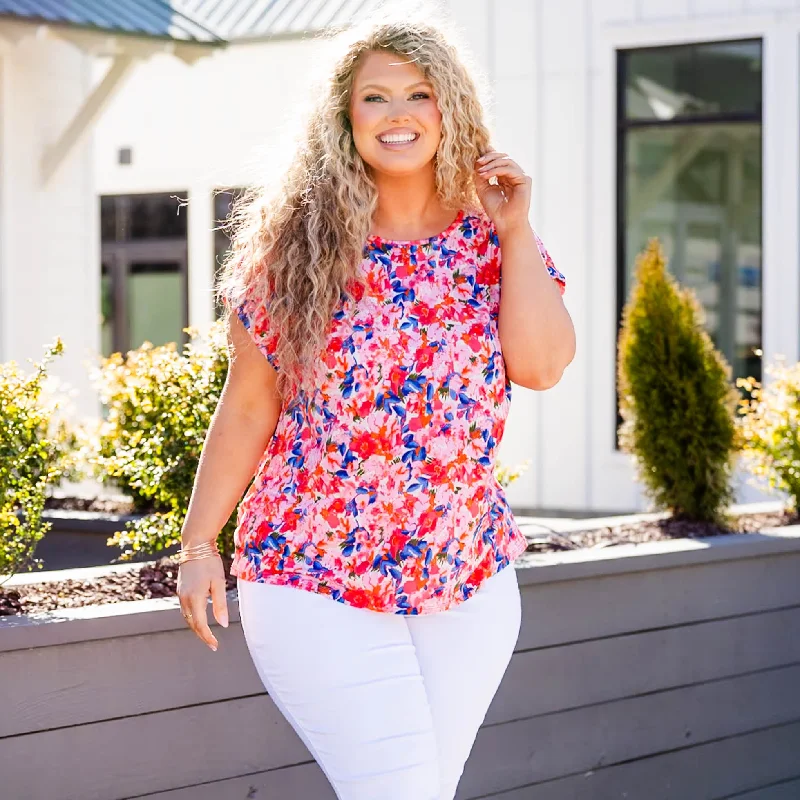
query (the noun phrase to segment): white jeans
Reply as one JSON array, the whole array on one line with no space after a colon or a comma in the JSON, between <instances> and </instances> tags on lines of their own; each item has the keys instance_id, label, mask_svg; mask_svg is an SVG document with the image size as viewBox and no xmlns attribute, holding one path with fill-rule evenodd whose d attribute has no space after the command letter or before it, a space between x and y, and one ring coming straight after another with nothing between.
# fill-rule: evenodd
<instances>
[{"instance_id":1,"label":"white jeans","mask_svg":"<svg viewBox=\"0 0 800 800\"><path fill-rule=\"evenodd\" d=\"M248 649L265 688L324 772L340 800L452 800L477 733L509 663L519 633L521 618L520 592L512 563L485 581L469 599L442 612L423 615L398 615L349 606L303 589L238 580L240 617Z\"/></svg>"}]
</instances>

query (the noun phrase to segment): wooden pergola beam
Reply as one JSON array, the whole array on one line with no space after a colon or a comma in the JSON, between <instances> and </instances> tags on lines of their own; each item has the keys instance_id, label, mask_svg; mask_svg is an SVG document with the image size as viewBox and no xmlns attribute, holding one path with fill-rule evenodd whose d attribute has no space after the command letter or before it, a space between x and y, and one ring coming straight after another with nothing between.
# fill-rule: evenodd
<instances>
[{"instance_id":1,"label":"wooden pergola beam","mask_svg":"<svg viewBox=\"0 0 800 800\"><path fill-rule=\"evenodd\" d=\"M48 183L60 166L69 155L86 137L90 132L94 123L100 116L115 94L121 87L124 79L128 76L138 60L136 56L126 54L115 57L109 69L103 79L85 100L81 107L63 131L58 140L46 149L41 162L41 169L44 182Z\"/></svg>"},{"instance_id":2,"label":"wooden pergola beam","mask_svg":"<svg viewBox=\"0 0 800 800\"><path fill-rule=\"evenodd\" d=\"M101 82L95 87L56 141L46 149L41 161L41 174L46 185L66 159L85 138L137 63L159 54L171 54L190 65L204 57L212 55L228 43L224 41L205 43L141 36L118 36L113 33L78 28L65 25L33 23L20 20L0 19L0 52L11 50L26 38L59 39L66 41L93 56L109 56L114 60Z\"/></svg>"}]
</instances>

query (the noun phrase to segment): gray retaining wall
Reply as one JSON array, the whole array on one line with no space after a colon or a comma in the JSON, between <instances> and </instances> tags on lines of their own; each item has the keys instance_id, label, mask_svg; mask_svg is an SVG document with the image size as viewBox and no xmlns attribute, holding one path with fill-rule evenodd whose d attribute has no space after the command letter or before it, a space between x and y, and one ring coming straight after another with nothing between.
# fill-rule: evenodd
<instances>
[{"instance_id":1,"label":"gray retaining wall","mask_svg":"<svg viewBox=\"0 0 800 800\"><path fill-rule=\"evenodd\" d=\"M523 623L517 649L468 760L457 799L538 800L787 800L800 798L800 526L764 535L738 535L522 557L516 563L523 595ZM54 612L42 618L0 618L0 799L8 800L103 800L142 797L164 800L239 800L252 799L335 800L320 770L264 691L246 650L234 597L230 598L231 626L226 630L213 623L222 647L214 654L185 627L173 598Z\"/></svg>"}]
</instances>

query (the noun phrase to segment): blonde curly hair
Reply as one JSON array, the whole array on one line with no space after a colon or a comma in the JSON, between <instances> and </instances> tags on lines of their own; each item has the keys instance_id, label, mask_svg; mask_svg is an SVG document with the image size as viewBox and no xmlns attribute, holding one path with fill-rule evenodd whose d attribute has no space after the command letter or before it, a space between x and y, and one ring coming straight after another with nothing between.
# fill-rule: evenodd
<instances>
[{"instance_id":1,"label":"blonde curly hair","mask_svg":"<svg viewBox=\"0 0 800 800\"><path fill-rule=\"evenodd\" d=\"M227 319L247 297L262 303L271 330L277 333L273 349L279 366L278 389L284 397L313 389L310 383L313 367L323 349L332 316L342 298L352 298L352 282L364 284L357 271L377 203L377 188L355 146L348 112L354 75L365 53L385 50L414 62L433 85L441 115L441 139L435 158L436 190L444 207L475 212L481 208L472 179L475 160L490 149L490 135L476 84L452 42L437 25L415 21L381 21L339 36L345 40L344 49L326 80L293 159L283 177L271 188L250 189L234 205L227 224L231 233L231 249L223 264L216 291Z\"/></svg>"}]
</instances>

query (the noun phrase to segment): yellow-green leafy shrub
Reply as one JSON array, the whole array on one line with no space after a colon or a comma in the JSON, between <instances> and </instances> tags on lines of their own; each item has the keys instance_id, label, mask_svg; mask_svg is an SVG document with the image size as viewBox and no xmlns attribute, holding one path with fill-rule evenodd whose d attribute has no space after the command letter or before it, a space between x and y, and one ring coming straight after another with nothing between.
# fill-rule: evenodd
<instances>
[{"instance_id":1,"label":"yellow-green leafy shrub","mask_svg":"<svg viewBox=\"0 0 800 800\"><path fill-rule=\"evenodd\" d=\"M136 553L156 553L179 543L181 528L188 507L201 449L227 374L228 357L224 328L218 322L212 327L207 348L196 347L197 333L192 331L192 339L180 354L174 344L155 347L147 343L123 357L119 352L103 360L95 379L107 414L98 429L93 453L87 457L98 479L112 482L135 500L137 508L150 513L131 522L109 539L108 544L122 549L120 560L127 560ZM502 487L513 483L527 466L527 462L515 468L498 465L496 475ZM235 519L233 515L222 531L219 545L224 554L232 555Z\"/></svg>"},{"instance_id":2,"label":"yellow-green leafy shrub","mask_svg":"<svg viewBox=\"0 0 800 800\"><path fill-rule=\"evenodd\" d=\"M63 352L63 344L59 338L45 350L43 359L30 374L25 374L14 360L0 365L0 574L9 576L24 569L42 568L42 561L33 557L37 544L49 529L51 524L41 519L48 489L65 477L76 477L75 451L76 435L66 421L58 418L59 400L46 390L48 364Z\"/></svg>"},{"instance_id":3,"label":"yellow-green leafy shrub","mask_svg":"<svg viewBox=\"0 0 800 800\"><path fill-rule=\"evenodd\" d=\"M497 460L495 468L495 476L501 487L506 488L515 481L530 467L531 462L530 458L514 467L507 467Z\"/></svg>"},{"instance_id":4,"label":"yellow-green leafy shrub","mask_svg":"<svg viewBox=\"0 0 800 800\"><path fill-rule=\"evenodd\" d=\"M623 423L619 431L622 450L633 455L640 480L657 509L671 512L676 517L721 523L726 519L725 508L732 500L731 478L737 446L735 417L739 395L731 379L731 370L702 325L704 313L692 290L682 287L666 272L663 252L657 240L653 238L637 259L635 283L625 308L619 342L617 371L620 407Z\"/></svg>"},{"instance_id":5,"label":"yellow-green leafy shrub","mask_svg":"<svg viewBox=\"0 0 800 800\"><path fill-rule=\"evenodd\" d=\"M98 479L112 482L137 499L139 507L148 506L151 513L131 522L109 539L108 544L122 548L120 559L125 561L138 552L155 553L178 544L204 440L225 381L228 365L227 345L223 325L217 321L212 328L205 347L198 340L197 332L189 328L190 340L180 353L174 343L156 347L148 342L124 356L118 352L102 361L96 380L107 413L99 428L95 455L91 459ZM233 551L233 515L221 533L220 550L227 555Z\"/></svg>"},{"instance_id":6,"label":"yellow-green leafy shrub","mask_svg":"<svg viewBox=\"0 0 800 800\"><path fill-rule=\"evenodd\" d=\"M788 493L795 513L800 513L800 362L788 367L780 357L775 363L765 366L765 373L772 378L764 386L752 377L738 379L737 384L747 390L751 395L740 400L740 416L737 421L743 437L743 456L755 475L766 478L770 487Z\"/></svg>"}]
</instances>

